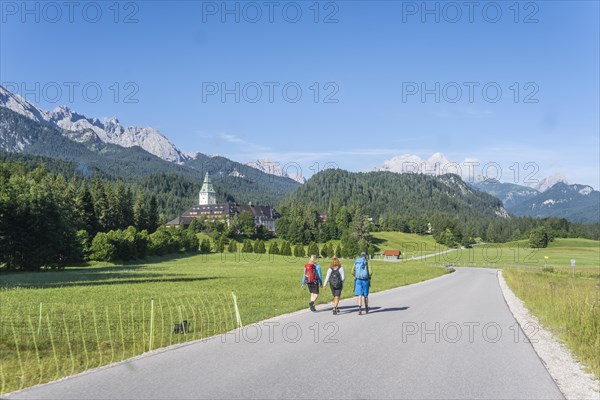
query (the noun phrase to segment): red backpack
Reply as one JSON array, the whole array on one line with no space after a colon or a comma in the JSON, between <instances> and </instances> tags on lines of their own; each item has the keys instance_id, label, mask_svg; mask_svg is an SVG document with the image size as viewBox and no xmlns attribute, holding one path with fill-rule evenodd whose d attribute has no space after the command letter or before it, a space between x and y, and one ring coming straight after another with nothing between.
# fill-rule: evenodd
<instances>
[{"instance_id":1,"label":"red backpack","mask_svg":"<svg viewBox=\"0 0 600 400\"><path fill-rule=\"evenodd\" d=\"M316 271L316 267L315 264L307 263L309 264L305 264L305 275L306 283L314 283L318 281L318 275Z\"/></svg>"}]
</instances>

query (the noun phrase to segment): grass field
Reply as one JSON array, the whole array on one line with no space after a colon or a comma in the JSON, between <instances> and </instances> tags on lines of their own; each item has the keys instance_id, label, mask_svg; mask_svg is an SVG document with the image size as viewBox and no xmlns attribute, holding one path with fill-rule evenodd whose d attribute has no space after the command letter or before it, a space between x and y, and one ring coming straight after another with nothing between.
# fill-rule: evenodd
<instances>
[{"instance_id":1,"label":"grass field","mask_svg":"<svg viewBox=\"0 0 600 400\"><path fill-rule=\"evenodd\" d=\"M117 265L102 263L67 268L63 271L48 271L37 273L0 273L0 393L8 392L128 358L150 350L226 332L238 326L232 293L234 291L243 325L307 307L308 293L300 289L302 266L306 260L292 257L226 253L149 259L142 262ZM374 260L373 292L426 280L445 274L445 269L436 267L451 263L465 266L505 268L506 281L545 326L552 330L598 375L599 344L598 317L598 279L600 275L600 242L576 239L558 239L546 249L528 249L526 241L499 245L481 245L418 261L395 263ZM373 234L380 249L401 249L407 259L446 250L436 245L431 237L384 232ZM190 321L190 329L184 333L173 333L173 325ZM331 301L331 291L325 290L317 302L321 304ZM575 277L570 277L570 258L578 260ZM541 272L545 263L557 272ZM342 297L351 297L350 289L346 289ZM342 260L343 265L349 267L352 260ZM330 260L321 260L324 270Z\"/></svg>"},{"instance_id":2,"label":"grass field","mask_svg":"<svg viewBox=\"0 0 600 400\"><path fill-rule=\"evenodd\" d=\"M0 394L67 376L84 370L118 361L157 348L206 337L236 328L237 324L232 291L236 296L243 325L308 307L308 292L301 290L300 285L305 259L277 256L227 253L151 260L123 265L101 264L67 268L63 271L1 274L0 307ZM374 262L373 292L422 281L442 275L447 271L415 262L399 263ZM190 321L190 330L183 334L173 333L173 324ZM322 304L331 300L331 291L325 290L317 303ZM343 297L351 297L351 290L346 289ZM329 260L322 260L322 266L326 268ZM347 267L351 260L341 260Z\"/></svg>"},{"instance_id":3,"label":"grass field","mask_svg":"<svg viewBox=\"0 0 600 400\"><path fill-rule=\"evenodd\" d=\"M598 280L593 278L578 276L574 278L564 273L506 269L503 274L509 286L518 297L522 299L529 310L538 317L540 323L551 330L572 352L600 380L600 284Z\"/></svg>"},{"instance_id":4,"label":"grass field","mask_svg":"<svg viewBox=\"0 0 600 400\"><path fill-rule=\"evenodd\" d=\"M544 249L526 249L524 242L514 243L512 249L503 247L503 256L498 262L504 269L504 276L509 286L546 328L553 332L592 373L600 380L600 242L582 239L557 239ZM516 245L528 255L516 263L513 254L517 254ZM577 260L573 275L571 265L571 259Z\"/></svg>"},{"instance_id":5,"label":"grass field","mask_svg":"<svg viewBox=\"0 0 600 400\"><path fill-rule=\"evenodd\" d=\"M446 246L436 243L432 236L428 235L419 235L396 232L376 232L372 234L373 236L373 242L380 248L382 253L385 250L400 250L403 259L409 259L413 257L418 257L441 252L448 249Z\"/></svg>"},{"instance_id":6,"label":"grass field","mask_svg":"<svg viewBox=\"0 0 600 400\"><path fill-rule=\"evenodd\" d=\"M600 278L600 242L586 239L556 239L548 248L538 249L530 248L527 241L522 241L499 244L492 243L475 245L470 249L459 249L450 253L437 256L429 262L452 263L463 266L499 268L511 268L540 270L545 266L552 267L556 272L571 273L571 259L575 259L576 263L575 270L576 275L596 276Z\"/></svg>"}]
</instances>

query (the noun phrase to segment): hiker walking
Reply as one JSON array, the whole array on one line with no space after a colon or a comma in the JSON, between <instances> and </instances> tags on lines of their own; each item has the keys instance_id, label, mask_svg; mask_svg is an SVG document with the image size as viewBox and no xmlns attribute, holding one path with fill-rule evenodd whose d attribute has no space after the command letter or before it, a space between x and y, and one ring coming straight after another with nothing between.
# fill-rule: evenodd
<instances>
[{"instance_id":1,"label":"hiker walking","mask_svg":"<svg viewBox=\"0 0 600 400\"><path fill-rule=\"evenodd\" d=\"M343 286L343 283L345 279L344 270L338 258L334 257L329 268L324 282L323 287L324 288L330 283L331 290L334 297L333 304L333 315L339 314L339 310L338 306Z\"/></svg>"},{"instance_id":2,"label":"hiker walking","mask_svg":"<svg viewBox=\"0 0 600 400\"><path fill-rule=\"evenodd\" d=\"M359 315L362 315L362 300L364 297L365 313L369 313L368 297L372 272L368 263L365 252L362 252L359 258L356 258L353 269L353 274L355 278L355 294L358 298Z\"/></svg>"},{"instance_id":3,"label":"hiker walking","mask_svg":"<svg viewBox=\"0 0 600 400\"><path fill-rule=\"evenodd\" d=\"M302 280L302 289L308 286L310 294L310 298L309 307L312 312L316 311L314 303L318 297L319 291L319 287L322 282L322 278L320 266L317 262L315 255L311 255L310 258L309 263L305 264L304 268L304 272Z\"/></svg>"}]
</instances>

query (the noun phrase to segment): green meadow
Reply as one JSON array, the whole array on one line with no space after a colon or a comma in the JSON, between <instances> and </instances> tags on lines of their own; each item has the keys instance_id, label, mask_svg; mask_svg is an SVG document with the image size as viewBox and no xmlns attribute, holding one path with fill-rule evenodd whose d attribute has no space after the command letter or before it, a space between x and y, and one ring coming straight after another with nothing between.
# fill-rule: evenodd
<instances>
[{"instance_id":1,"label":"green meadow","mask_svg":"<svg viewBox=\"0 0 600 400\"><path fill-rule=\"evenodd\" d=\"M0 273L0 394L9 392L129 358L151 350L208 337L237 328L240 322L244 325L308 307L308 293L299 287L306 259L263 254L226 253L156 258L124 264L95 263L36 273ZM529 249L525 241L499 245L483 244L420 260L410 259L446 250L435 243L431 237L387 232L374 233L374 240L381 249L400 249L403 253L404 262L372 261L374 274L372 291L379 291L430 279L446 273L445 265L504 268L507 282L545 326L551 329L598 376L600 349L598 286L600 258L599 242L576 239L558 239L545 249ZM318 301L317 308L332 300L330 290L324 290ZM571 276L570 261L576 259L575 277ZM321 259L322 268L326 268L331 260ZM342 259L342 264L348 268L353 261ZM342 297L351 297L351 290L346 288ZM183 321L190 324L183 329Z\"/></svg>"},{"instance_id":2,"label":"green meadow","mask_svg":"<svg viewBox=\"0 0 600 400\"><path fill-rule=\"evenodd\" d=\"M243 325L308 307L308 292L300 287L305 259L261 254L226 253L149 259L142 262L117 265L102 263L69 267L62 271L48 271L33 273L0 273L0 394L74 374L85 370L119 361L155 349L202 338L229 331L238 327L235 303ZM378 291L422 281L446 274L446 270L416 262L396 263L373 261L374 274L372 291ZM332 300L331 291L325 290L318 300L317 308ZM186 331L174 332L173 327L188 320L189 325ZM351 297L351 289L347 288L342 297ZM320 261L325 270L330 260ZM348 266L353 260L342 260L342 264Z\"/></svg>"},{"instance_id":3,"label":"green meadow","mask_svg":"<svg viewBox=\"0 0 600 400\"><path fill-rule=\"evenodd\" d=\"M509 257L501 261L504 276L509 286L539 320L542 325L548 329L569 348L576 358L585 365L590 372L600 379L600 242L582 239L556 239L546 249L530 249L531 254L524 262L516 263ZM575 268L571 267L571 259L575 259Z\"/></svg>"}]
</instances>

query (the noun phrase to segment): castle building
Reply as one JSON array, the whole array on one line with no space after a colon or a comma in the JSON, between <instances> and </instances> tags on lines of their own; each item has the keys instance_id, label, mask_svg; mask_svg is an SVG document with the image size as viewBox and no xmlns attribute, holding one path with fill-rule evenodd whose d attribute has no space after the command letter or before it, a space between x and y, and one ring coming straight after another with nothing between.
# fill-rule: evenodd
<instances>
[{"instance_id":1,"label":"castle building","mask_svg":"<svg viewBox=\"0 0 600 400\"><path fill-rule=\"evenodd\" d=\"M209 222L220 220L229 225L234 216L246 211L254 216L254 220L256 227L265 226L270 232L275 233L275 221L281 216L274 208L269 206L260 206L250 203L247 205L242 205L230 202L226 203L217 203L216 193L213 186L208 173L206 173L199 195L199 204L192 207L176 218L166 224L167 227L189 226L194 219L198 218L202 218Z\"/></svg>"},{"instance_id":2,"label":"castle building","mask_svg":"<svg viewBox=\"0 0 600 400\"><path fill-rule=\"evenodd\" d=\"M204 179L202 187L199 193L199 205L211 205L217 203L216 198L216 192L215 192L211 181L208 172L207 172Z\"/></svg>"}]
</instances>

